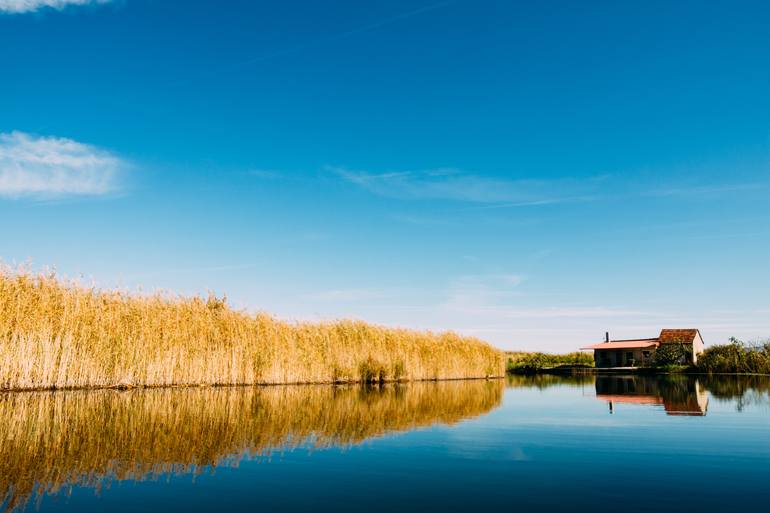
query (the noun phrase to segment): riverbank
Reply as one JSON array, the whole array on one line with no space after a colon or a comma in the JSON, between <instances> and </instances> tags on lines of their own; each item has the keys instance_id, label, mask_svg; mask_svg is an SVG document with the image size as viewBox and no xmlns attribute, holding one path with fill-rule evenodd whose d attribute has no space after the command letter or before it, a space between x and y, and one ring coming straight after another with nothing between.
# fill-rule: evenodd
<instances>
[{"instance_id":1,"label":"riverbank","mask_svg":"<svg viewBox=\"0 0 770 513\"><path fill-rule=\"evenodd\" d=\"M650 367L630 367L600 368L582 365L561 365L553 367L544 367L537 369L513 369L509 371L509 375L534 375L541 374L564 375L593 375L606 374L610 375L627 374L687 374L686 367L682 369L666 369Z\"/></svg>"},{"instance_id":2,"label":"riverbank","mask_svg":"<svg viewBox=\"0 0 770 513\"><path fill-rule=\"evenodd\" d=\"M682 374L759 375L770 375L770 340L764 340L747 343L732 337L728 343L716 345L706 348L704 352L698 356L696 364L682 365L681 356L656 352L653 358L653 364L642 367L626 367L598 368L594 367L594 359L592 354L576 352L565 354L557 354L517 352L506 352L506 373L514 374L559 373L563 374L586 373L615 373Z\"/></svg>"},{"instance_id":3,"label":"riverbank","mask_svg":"<svg viewBox=\"0 0 770 513\"><path fill-rule=\"evenodd\" d=\"M703 370L696 366L684 366L660 368L654 367L627 367L601 368L585 366L577 366L563 365L565 366L547 367L531 370L524 370L516 369L507 371L509 376L545 375L574 376L579 375L628 375L632 374L643 375L671 375L714 376L770 376L770 373L754 372L710 372Z\"/></svg>"},{"instance_id":4,"label":"riverbank","mask_svg":"<svg viewBox=\"0 0 770 513\"><path fill-rule=\"evenodd\" d=\"M680 370L674 369L660 369L653 367L611 367L607 368L587 367L556 367L540 369L533 372L509 372L507 376L535 376L540 375L563 376L585 376L610 375L685 376L720 376L769 377L770 373L762 372L708 372L701 370L696 367L686 367Z\"/></svg>"},{"instance_id":5,"label":"riverbank","mask_svg":"<svg viewBox=\"0 0 770 513\"><path fill-rule=\"evenodd\" d=\"M481 340L452 333L436 333L384 327L349 320L315 323L280 321L266 314L251 315L231 309L224 299L159 295L145 296L117 291L103 291L60 280L53 275L37 275L0 269L0 390L215 385L379 382L503 377L505 373L504 354Z\"/></svg>"}]
</instances>

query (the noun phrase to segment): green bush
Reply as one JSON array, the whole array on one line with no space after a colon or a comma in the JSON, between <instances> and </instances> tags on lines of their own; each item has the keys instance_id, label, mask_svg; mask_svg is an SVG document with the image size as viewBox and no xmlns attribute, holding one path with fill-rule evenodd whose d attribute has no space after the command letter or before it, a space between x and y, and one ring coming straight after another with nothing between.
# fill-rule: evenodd
<instances>
[{"instance_id":1,"label":"green bush","mask_svg":"<svg viewBox=\"0 0 770 513\"><path fill-rule=\"evenodd\" d=\"M751 344L747 344L735 338L731 338L729 344L713 346L707 349L699 358L697 364L698 370L708 373L753 373L770 374L770 340Z\"/></svg>"},{"instance_id":2,"label":"green bush","mask_svg":"<svg viewBox=\"0 0 770 513\"><path fill-rule=\"evenodd\" d=\"M690 361L692 350L692 346L687 344L677 343L668 343L659 345L654 354L654 367L663 367L686 364Z\"/></svg>"}]
</instances>

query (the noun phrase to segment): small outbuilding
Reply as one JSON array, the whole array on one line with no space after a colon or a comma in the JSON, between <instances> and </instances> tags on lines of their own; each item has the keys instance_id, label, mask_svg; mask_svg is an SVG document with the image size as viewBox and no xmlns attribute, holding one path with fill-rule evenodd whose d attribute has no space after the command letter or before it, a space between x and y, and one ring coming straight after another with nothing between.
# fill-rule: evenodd
<instances>
[{"instance_id":1,"label":"small outbuilding","mask_svg":"<svg viewBox=\"0 0 770 513\"><path fill-rule=\"evenodd\" d=\"M663 329L657 338L617 340L610 340L608 332L605 336L605 342L580 348L586 350L594 350L595 367L600 368L623 367L636 367L652 363L656 349L665 344L678 344L686 346L686 355L683 359L682 364L693 364L697 362L697 358L704 350L704 343L698 329Z\"/></svg>"}]
</instances>

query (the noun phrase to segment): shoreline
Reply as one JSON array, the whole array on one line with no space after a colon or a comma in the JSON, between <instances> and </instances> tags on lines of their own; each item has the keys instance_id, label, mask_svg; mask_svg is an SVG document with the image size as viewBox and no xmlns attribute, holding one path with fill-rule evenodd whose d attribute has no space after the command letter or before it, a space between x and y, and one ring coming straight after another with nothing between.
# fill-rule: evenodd
<instances>
[{"instance_id":1,"label":"shoreline","mask_svg":"<svg viewBox=\"0 0 770 513\"><path fill-rule=\"evenodd\" d=\"M387 385L406 385L414 383L431 383L469 381L489 381L506 379L507 375L502 376L464 377L432 379L391 380L375 381L317 381L274 383L213 383L209 384L203 383L148 385L113 385L91 386L51 387L9 388L0 388L0 394L10 393L33 392L96 391L104 390L123 391L169 389L218 388L246 388L250 387L259 388L306 386L343 387L349 386L366 387L377 387Z\"/></svg>"},{"instance_id":2,"label":"shoreline","mask_svg":"<svg viewBox=\"0 0 770 513\"><path fill-rule=\"evenodd\" d=\"M579 375L583 374L587 375L610 374L614 375L623 374L673 375L714 376L770 376L768 373L751 373L729 372L706 372L695 370L669 370L650 368L606 368L584 367L555 367L553 368L546 368L524 372L508 372L507 375L516 375L520 376L545 374L556 375Z\"/></svg>"}]
</instances>

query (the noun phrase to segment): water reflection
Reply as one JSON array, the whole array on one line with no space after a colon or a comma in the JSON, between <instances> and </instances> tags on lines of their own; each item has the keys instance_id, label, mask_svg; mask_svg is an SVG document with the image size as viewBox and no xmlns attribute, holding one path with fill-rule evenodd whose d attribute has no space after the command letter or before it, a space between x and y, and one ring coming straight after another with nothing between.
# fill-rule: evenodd
<instances>
[{"instance_id":1,"label":"water reflection","mask_svg":"<svg viewBox=\"0 0 770 513\"><path fill-rule=\"evenodd\" d=\"M694 416L702 416L706 414L708 406L708 395L706 390L696 378L685 376L670 376L662 377L601 375L596 377L595 386L596 398L607 402L610 414L614 412L618 404L641 404L662 406L667 415Z\"/></svg>"},{"instance_id":2,"label":"water reflection","mask_svg":"<svg viewBox=\"0 0 770 513\"><path fill-rule=\"evenodd\" d=\"M529 375L517 374L507 375L507 386L511 388L529 388L546 389L555 386L593 386L595 379L595 375L587 373L573 374L547 374L535 374Z\"/></svg>"},{"instance_id":3,"label":"water reflection","mask_svg":"<svg viewBox=\"0 0 770 513\"><path fill-rule=\"evenodd\" d=\"M465 381L382 386L373 388L312 386L87 391L0 393L0 511L22 508L32 497L55 493L76 485L99 488L113 480L141 480L171 473L195 473L218 466L234 466L244 457L268 456L271 452L303 446L309 448L350 445L394 431L408 430L437 423L450 424L488 412L501 404L504 384L498 381Z\"/></svg>"},{"instance_id":4,"label":"water reflection","mask_svg":"<svg viewBox=\"0 0 770 513\"><path fill-rule=\"evenodd\" d=\"M715 401L733 403L737 411L741 411L750 406L770 408L770 377L762 375L714 375L698 377L707 389Z\"/></svg>"},{"instance_id":5,"label":"water reflection","mask_svg":"<svg viewBox=\"0 0 770 513\"><path fill-rule=\"evenodd\" d=\"M597 399L607 401L610 413L616 411L619 404L633 404L654 406L662 409L669 415L704 416L708 413L709 400L732 404L739 413L749 406L770 408L770 377L762 375L616 375L584 373L575 375L565 374L513 375L507 377L507 386L513 388L532 388L545 389L556 386L580 387L584 389L593 388Z\"/></svg>"},{"instance_id":6,"label":"water reflection","mask_svg":"<svg viewBox=\"0 0 770 513\"><path fill-rule=\"evenodd\" d=\"M770 457L767 441L770 378L755 376L631 376L586 374L572 376L546 375L509 377L506 391L502 380L390 385L376 388L311 386L4 393L0 395L0 512L40 501L41 511L99 511L115 509L157 511L209 511L217 508L224 489L235 511L267 510L308 511L319 504L343 512L361 511L375 503L379 509L404 511L494 509L510 507L512 485L518 502L528 509L571 511L577 495L591 511L609 511L626 498L624 490L584 494L596 481L607 482L630 468L642 489L659 488L636 511L665 510L671 498L684 496L704 479L691 468L711 469L712 495L695 510L726 510L741 496L770 499L761 479ZM435 424L450 425L494 410L494 414L452 427L378 442L349 451L328 450L306 459L305 450L353 445L379 436ZM206 473L202 479L169 479L163 483L114 488L96 498L91 493L122 480L152 480L172 475ZM682 429L681 418L664 415L697 415L698 430ZM611 403L614 411L636 408L634 415L608 416L605 412ZM244 463L240 470L210 473L214 467L234 467ZM567 487L564 494L552 494L553 481ZM615 425L656 427L652 429L610 429ZM254 465L244 460L252 458L271 465ZM727 463L730 473L714 474ZM584 472L586 460L592 465L592 473ZM725 440L725 431L737 434Z\"/></svg>"}]
</instances>

